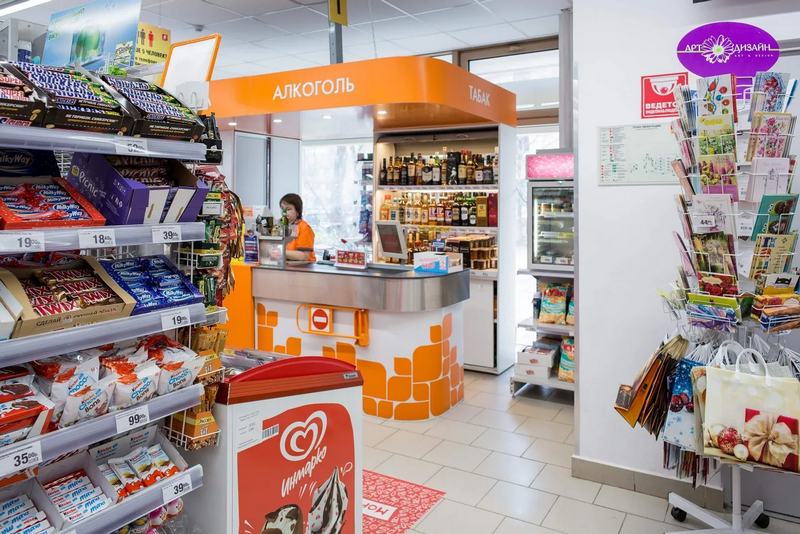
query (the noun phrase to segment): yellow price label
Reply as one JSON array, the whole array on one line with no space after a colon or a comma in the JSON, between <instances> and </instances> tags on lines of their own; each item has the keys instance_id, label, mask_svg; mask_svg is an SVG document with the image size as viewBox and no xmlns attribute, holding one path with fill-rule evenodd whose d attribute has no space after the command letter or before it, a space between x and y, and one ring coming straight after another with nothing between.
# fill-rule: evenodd
<instances>
[{"instance_id":1,"label":"yellow price label","mask_svg":"<svg viewBox=\"0 0 800 534\"><path fill-rule=\"evenodd\" d=\"M559 232L558 234L558 238L561 239L569 239L574 237L574 233L568 232Z\"/></svg>"},{"instance_id":2,"label":"yellow price label","mask_svg":"<svg viewBox=\"0 0 800 534\"><path fill-rule=\"evenodd\" d=\"M329 17L330 21L346 26L348 25L347 8L347 0L328 0L329 6Z\"/></svg>"}]
</instances>

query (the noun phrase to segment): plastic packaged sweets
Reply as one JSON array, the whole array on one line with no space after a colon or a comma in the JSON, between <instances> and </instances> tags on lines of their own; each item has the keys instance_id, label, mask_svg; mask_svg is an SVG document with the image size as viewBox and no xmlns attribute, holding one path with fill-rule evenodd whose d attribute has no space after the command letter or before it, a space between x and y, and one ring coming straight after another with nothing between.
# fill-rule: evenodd
<instances>
[{"instance_id":1,"label":"plastic packaged sweets","mask_svg":"<svg viewBox=\"0 0 800 534\"><path fill-rule=\"evenodd\" d=\"M567 294L569 289L569 285L555 284L540 284L542 296L541 310L538 321L539 323L560 324L565 324L565 318L567 310Z\"/></svg>"}]
</instances>

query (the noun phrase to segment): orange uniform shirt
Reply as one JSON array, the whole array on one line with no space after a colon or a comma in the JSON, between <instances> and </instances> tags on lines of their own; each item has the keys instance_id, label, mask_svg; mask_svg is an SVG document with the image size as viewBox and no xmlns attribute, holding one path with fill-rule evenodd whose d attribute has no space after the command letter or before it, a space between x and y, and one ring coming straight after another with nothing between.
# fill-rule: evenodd
<instances>
[{"instance_id":1,"label":"orange uniform shirt","mask_svg":"<svg viewBox=\"0 0 800 534\"><path fill-rule=\"evenodd\" d=\"M300 248L308 248L313 249L315 241L315 235L313 230L310 225L300 218L296 224L298 233L297 238L286 245L287 251L296 251ZM312 249L308 261L312 262L316 262L316 256Z\"/></svg>"}]
</instances>

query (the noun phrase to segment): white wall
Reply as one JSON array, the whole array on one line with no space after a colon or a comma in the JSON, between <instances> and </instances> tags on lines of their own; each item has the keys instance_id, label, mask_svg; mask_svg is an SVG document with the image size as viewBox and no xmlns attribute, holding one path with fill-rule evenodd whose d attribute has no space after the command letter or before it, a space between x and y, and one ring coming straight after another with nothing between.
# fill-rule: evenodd
<instances>
[{"instance_id":1,"label":"white wall","mask_svg":"<svg viewBox=\"0 0 800 534\"><path fill-rule=\"evenodd\" d=\"M671 232L679 229L672 195L679 193L678 186L598 186L597 127L640 122L640 76L683 71L674 51L682 35L701 24L723 20L741 20L763 27L777 39L800 38L800 17L781 15L800 9L799 0L719 0L693 5L691 0L574 0L574 56L577 66L579 189L578 254L579 274L578 297L578 408L579 442L576 455L589 460L619 465L627 468L662 474L662 445L638 427L633 431L612 408L619 383L630 383L666 333L672 330L672 323L662 309L655 287L667 288L675 278L679 260Z\"/></svg>"}]
</instances>

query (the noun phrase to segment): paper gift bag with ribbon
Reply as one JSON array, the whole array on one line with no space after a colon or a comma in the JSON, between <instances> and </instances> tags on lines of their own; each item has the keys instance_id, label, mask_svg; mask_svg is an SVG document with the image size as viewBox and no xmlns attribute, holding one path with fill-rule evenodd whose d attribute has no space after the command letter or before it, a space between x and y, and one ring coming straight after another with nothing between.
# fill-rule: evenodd
<instances>
[{"instance_id":1,"label":"paper gift bag with ribbon","mask_svg":"<svg viewBox=\"0 0 800 534\"><path fill-rule=\"evenodd\" d=\"M792 471L798 471L798 420L794 418L771 414L747 408L745 415L745 423L742 438L749 453L749 459L753 461Z\"/></svg>"},{"instance_id":2,"label":"paper gift bag with ribbon","mask_svg":"<svg viewBox=\"0 0 800 534\"><path fill-rule=\"evenodd\" d=\"M692 368L702 366L702 363L683 358L680 362L676 371L674 385L672 389L669 409L663 434L663 439L668 442L695 452L694 434L695 430L695 420L694 415L695 407L694 394L691 377Z\"/></svg>"}]
</instances>

